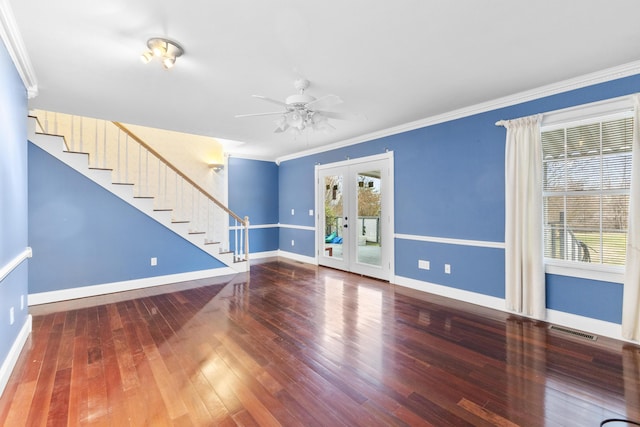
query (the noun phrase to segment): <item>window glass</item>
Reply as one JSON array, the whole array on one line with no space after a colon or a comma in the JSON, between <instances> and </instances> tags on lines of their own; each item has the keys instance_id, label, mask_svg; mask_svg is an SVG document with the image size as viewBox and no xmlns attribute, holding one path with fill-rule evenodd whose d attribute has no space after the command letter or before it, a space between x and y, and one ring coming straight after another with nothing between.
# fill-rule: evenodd
<instances>
[{"instance_id":1,"label":"window glass","mask_svg":"<svg viewBox=\"0 0 640 427\"><path fill-rule=\"evenodd\" d=\"M607 265L625 265L630 180L631 176L631 151L633 132L633 118L629 117L591 122L542 132L543 168L544 258L583 263L591 263Z\"/></svg>"}]
</instances>

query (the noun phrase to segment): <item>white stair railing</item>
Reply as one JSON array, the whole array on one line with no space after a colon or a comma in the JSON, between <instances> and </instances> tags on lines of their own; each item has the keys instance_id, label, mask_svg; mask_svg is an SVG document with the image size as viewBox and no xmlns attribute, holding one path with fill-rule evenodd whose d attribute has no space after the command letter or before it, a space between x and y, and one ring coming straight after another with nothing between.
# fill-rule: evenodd
<instances>
[{"instance_id":1,"label":"white stair railing","mask_svg":"<svg viewBox=\"0 0 640 427\"><path fill-rule=\"evenodd\" d=\"M30 112L36 116L42 132L63 137L67 151L89 153L89 168L112 170L112 182L119 184L132 184L134 188L134 197L154 199L154 210L171 210L171 221L189 223L189 234L203 234L203 244L220 244L221 251L226 251L230 248L229 235L229 217L233 218L234 244L233 249L235 261L249 261L249 248L248 233L249 222L248 217L242 218L233 212L171 163L159 153L120 123L39 110Z\"/></svg>"}]
</instances>

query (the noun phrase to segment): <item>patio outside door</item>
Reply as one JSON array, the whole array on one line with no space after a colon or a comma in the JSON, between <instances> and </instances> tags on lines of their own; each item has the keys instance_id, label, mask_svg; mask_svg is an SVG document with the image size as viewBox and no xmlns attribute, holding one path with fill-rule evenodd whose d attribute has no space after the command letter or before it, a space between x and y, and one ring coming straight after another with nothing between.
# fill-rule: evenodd
<instances>
[{"instance_id":1,"label":"patio outside door","mask_svg":"<svg viewBox=\"0 0 640 427\"><path fill-rule=\"evenodd\" d=\"M318 166L318 234L319 264L386 280L390 280L392 244L392 179L390 175L391 152L373 159L367 158L327 165Z\"/></svg>"}]
</instances>

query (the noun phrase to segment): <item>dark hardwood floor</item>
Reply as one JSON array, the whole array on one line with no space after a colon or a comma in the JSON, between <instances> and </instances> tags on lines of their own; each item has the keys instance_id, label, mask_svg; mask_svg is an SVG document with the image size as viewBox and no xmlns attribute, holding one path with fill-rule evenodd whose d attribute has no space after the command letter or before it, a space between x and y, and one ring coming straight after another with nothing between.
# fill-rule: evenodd
<instances>
[{"instance_id":1,"label":"dark hardwood floor","mask_svg":"<svg viewBox=\"0 0 640 427\"><path fill-rule=\"evenodd\" d=\"M253 266L250 275L240 275L229 281L214 279L33 307L33 333L0 400L0 426L74 425L151 426L422 426L597 426L606 418L640 419L640 347L600 337L595 343L549 330L546 324L436 296L419 293L355 275L288 262L271 262Z\"/></svg>"}]
</instances>

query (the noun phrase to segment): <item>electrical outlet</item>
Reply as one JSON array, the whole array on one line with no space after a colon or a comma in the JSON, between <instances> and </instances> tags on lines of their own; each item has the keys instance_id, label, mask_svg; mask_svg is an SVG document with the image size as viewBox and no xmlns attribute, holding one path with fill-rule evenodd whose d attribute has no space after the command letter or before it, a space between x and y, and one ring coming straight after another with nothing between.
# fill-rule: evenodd
<instances>
[{"instance_id":1,"label":"electrical outlet","mask_svg":"<svg viewBox=\"0 0 640 427\"><path fill-rule=\"evenodd\" d=\"M291 245L292 247L295 246L295 241L293 240L291 240Z\"/></svg>"},{"instance_id":2,"label":"electrical outlet","mask_svg":"<svg viewBox=\"0 0 640 427\"><path fill-rule=\"evenodd\" d=\"M10 319L10 325L13 325L15 321L15 319L14 306L10 307L9 315Z\"/></svg>"},{"instance_id":3,"label":"electrical outlet","mask_svg":"<svg viewBox=\"0 0 640 427\"><path fill-rule=\"evenodd\" d=\"M444 266L444 270L445 274L451 274L451 268L450 264L445 264Z\"/></svg>"},{"instance_id":4,"label":"electrical outlet","mask_svg":"<svg viewBox=\"0 0 640 427\"><path fill-rule=\"evenodd\" d=\"M418 263L418 267L419 269L430 270L430 261L424 260L419 260Z\"/></svg>"},{"instance_id":5,"label":"electrical outlet","mask_svg":"<svg viewBox=\"0 0 640 427\"><path fill-rule=\"evenodd\" d=\"M291 214L292 216L295 215L295 209L292 208L291 210Z\"/></svg>"},{"instance_id":6,"label":"electrical outlet","mask_svg":"<svg viewBox=\"0 0 640 427\"><path fill-rule=\"evenodd\" d=\"M150 261L151 266L157 266L157 257L152 257Z\"/></svg>"},{"instance_id":7,"label":"electrical outlet","mask_svg":"<svg viewBox=\"0 0 640 427\"><path fill-rule=\"evenodd\" d=\"M310 209L309 212L309 216L313 216L314 211L312 210L314 209Z\"/></svg>"},{"instance_id":8,"label":"electrical outlet","mask_svg":"<svg viewBox=\"0 0 640 427\"><path fill-rule=\"evenodd\" d=\"M24 295L21 295L20 300L20 309L21 311L24 310Z\"/></svg>"}]
</instances>

